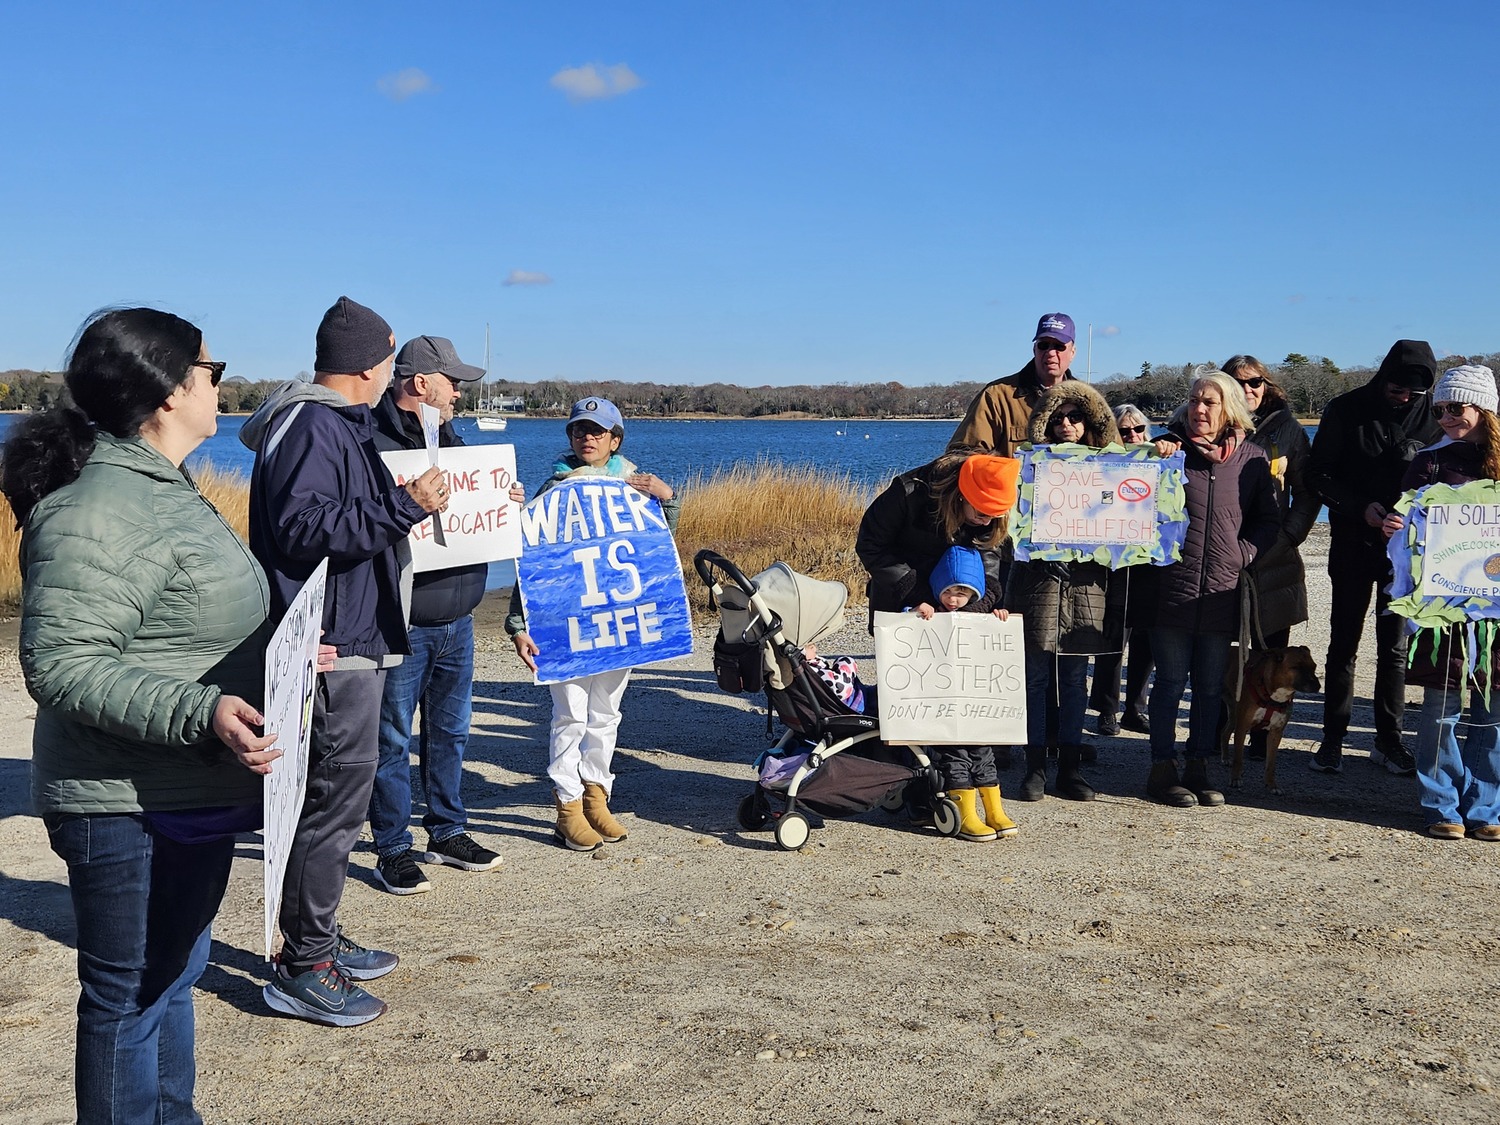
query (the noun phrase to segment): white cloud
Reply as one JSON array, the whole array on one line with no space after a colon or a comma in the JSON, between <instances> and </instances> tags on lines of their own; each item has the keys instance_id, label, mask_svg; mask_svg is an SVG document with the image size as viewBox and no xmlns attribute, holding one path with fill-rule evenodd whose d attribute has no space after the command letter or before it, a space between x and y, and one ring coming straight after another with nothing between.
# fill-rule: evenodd
<instances>
[{"instance_id":1,"label":"white cloud","mask_svg":"<svg viewBox=\"0 0 1500 1125\"><path fill-rule=\"evenodd\" d=\"M1121 331L1119 327L1114 325L1108 325L1098 330L1097 335L1104 337L1111 337L1118 336Z\"/></svg>"},{"instance_id":2,"label":"white cloud","mask_svg":"<svg viewBox=\"0 0 1500 1125\"><path fill-rule=\"evenodd\" d=\"M1305 301L1305 295L1301 294L1294 294L1286 298L1288 304L1299 304Z\"/></svg>"},{"instance_id":3,"label":"white cloud","mask_svg":"<svg viewBox=\"0 0 1500 1125\"><path fill-rule=\"evenodd\" d=\"M428 74L418 68L407 68L380 78L377 83L378 90L393 101L402 102L413 96L424 93L434 92L437 88Z\"/></svg>"},{"instance_id":4,"label":"white cloud","mask_svg":"<svg viewBox=\"0 0 1500 1125\"><path fill-rule=\"evenodd\" d=\"M551 284L553 279L548 274L544 272L513 269L503 282L503 286L537 286Z\"/></svg>"},{"instance_id":5,"label":"white cloud","mask_svg":"<svg viewBox=\"0 0 1500 1125\"><path fill-rule=\"evenodd\" d=\"M562 68L549 79L550 85L566 94L571 101L578 102L607 99L628 93L642 86L644 81L624 62L607 67L594 62L577 67Z\"/></svg>"}]
</instances>

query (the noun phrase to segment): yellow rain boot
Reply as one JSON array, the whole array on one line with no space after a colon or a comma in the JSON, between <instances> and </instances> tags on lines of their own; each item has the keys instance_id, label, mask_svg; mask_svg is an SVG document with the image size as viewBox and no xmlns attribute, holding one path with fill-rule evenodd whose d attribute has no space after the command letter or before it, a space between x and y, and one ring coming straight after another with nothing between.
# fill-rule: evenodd
<instances>
[{"instance_id":1,"label":"yellow rain boot","mask_svg":"<svg viewBox=\"0 0 1500 1125\"><path fill-rule=\"evenodd\" d=\"M984 807L984 819L1000 838L1016 835L1020 829L1006 813L1003 807L1000 785L980 786L977 791Z\"/></svg>"},{"instance_id":2,"label":"yellow rain boot","mask_svg":"<svg viewBox=\"0 0 1500 1125\"><path fill-rule=\"evenodd\" d=\"M559 794L555 794L557 813L557 822L554 834L557 840L571 850L589 852L596 850L604 843L603 837L591 827L584 814L583 797L565 803Z\"/></svg>"},{"instance_id":3,"label":"yellow rain boot","mask_svg":"<svg viewBox=\"0 0 1500 1125\"><path fill-rule=\"evenodd\" d=\"M967 789L949 789L946 795L956 803L960 811L960 826L958 834L959 838L969 841L981 842L997 839L997 834L979 815L976 807L977 791L971 787Z\"/></svg>"},{"instance_id":4,"label":"yellow rain boot","mask_svg":"<svg viewBox=\"0 0 1500 1125\"><path fill-rule=\"evenodd\" d=\"M584 815L588 823L602 838L605 843L614 843L627 837L627 831L623 824L613 816L608 807L608 794L601 784L585 782L582 801Z\"/></svg>"}]
</instances>

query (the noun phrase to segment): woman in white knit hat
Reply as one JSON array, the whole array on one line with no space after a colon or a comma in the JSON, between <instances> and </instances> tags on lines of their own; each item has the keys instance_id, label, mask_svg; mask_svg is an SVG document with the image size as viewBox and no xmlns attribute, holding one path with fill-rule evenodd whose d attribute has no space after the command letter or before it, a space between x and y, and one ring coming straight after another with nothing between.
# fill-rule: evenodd
<instances>
[{"instance_id":1,"label":"woman in white knit hat","mask_svg":"<svg viewBox=\"0 0 1500 1125\"><path fill-rule=\"evenodd\" d=\"M1427 834L1440 839L1462 839L1466 833L1479 841L1500 842L1500 684L1486 685L1486 671L1500 667L1499 653L1476 660L1474 672L1466 674L1462 640L1465 625L1420 630L1405 682L1425 687L1424 702L1419 718L1416 763ZM1487 367L1467 364L1446 371L1433 389L1433 403L1445 436L1416 455L1402 483L1407 491L1439 483L1457 486L1475 480L1500 480L1500 397L1493 372ZM1390 513L1382 525L1389 537L1405 526L1400 514ZM1456 728L1463 719L1462 696L1466 690L1470 698L1465 735L1461 747Z\"/></svg>"}]
</instances>

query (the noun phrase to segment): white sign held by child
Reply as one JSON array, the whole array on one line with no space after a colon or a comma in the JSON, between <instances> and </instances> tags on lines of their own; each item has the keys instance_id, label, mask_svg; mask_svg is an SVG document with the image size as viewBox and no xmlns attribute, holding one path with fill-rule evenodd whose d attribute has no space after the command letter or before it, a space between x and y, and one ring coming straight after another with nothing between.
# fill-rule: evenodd
<instances>
[{"instance_id":1,"label":"white sign held by child","mask_svg":"<svg viewBox=\"0 0 1500 1125\"><path fill-rule=\"evenodd\" d=\"M266 960L272 957L285 872L305 795L317 660L328 565L326 558L319 564L290 605L266 650L264 681L264 731L277 736L273 747L282 751L282 756L274 761L263 785L265 938Z\"/></svg>"},{"instance_id":2,"label":"white sign held by child","mask_svg":"<svg viewBox=\"0 0 1500 1125\"><path fill-rule=\"evenodd\" d=\"M1024 646L1021 617L1013 614L1005 623L988 613L938 613L926 621L914 613L876 612L874 634L882 740L902 744L935 745L1025 745L1026 737Z\"/></svg>"},{"instance_id":3,"label":"white sign held by child","mask_svg":"<svg viewBox=\"0 0 1500 1125\"><path fill-rule=\"evenodd\" d=\"M1426 507L1426 545L1420 592L1424 597L1500 599L1500 503L1440 503Z\"/></svg>"}]
</instances>

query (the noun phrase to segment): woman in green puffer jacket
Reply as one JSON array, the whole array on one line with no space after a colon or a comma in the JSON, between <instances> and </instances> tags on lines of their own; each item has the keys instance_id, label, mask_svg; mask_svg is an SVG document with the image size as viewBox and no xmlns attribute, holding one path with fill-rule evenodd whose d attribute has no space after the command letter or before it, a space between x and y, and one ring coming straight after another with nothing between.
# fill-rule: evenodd
<instances>
[{"instance_id":1,"label":"woman in green puffer jacket","mask_svg":"<svg viewBox=\"0 0 1500 1125\"><path fill-rule=\"evenodd\" d=\"M228 883L235 833L259 827L261 778L279 752L256 729L268 611L267 582L248 549L198 490L182 463L217 427L217 389L224 365L211 360L199 329L177 316L146 308L99 313L81 330L64 375L72 403L19 423L3 449L3 489L23 530L20 658L27 685L38 706L33 739L32 794L55 851L67 864L76 923L80 982L74 1084L78 1121L195 1121L192 987L206 966L212 921Z\"/></svg>"}]
</instances>

